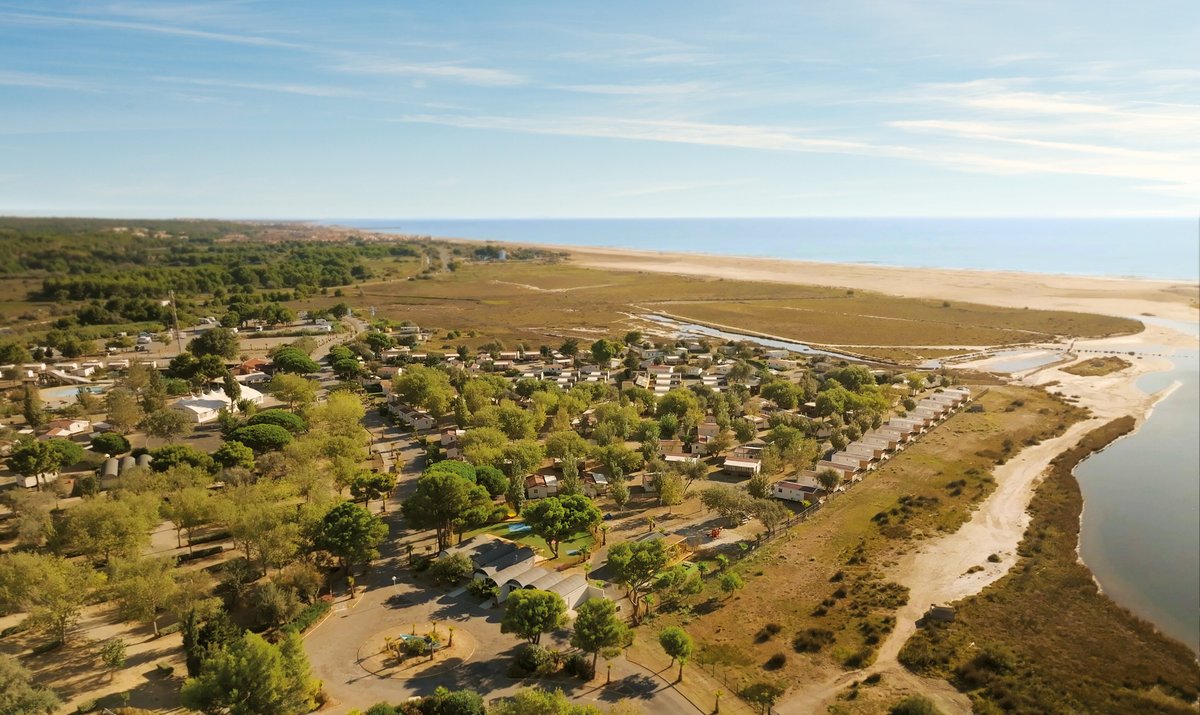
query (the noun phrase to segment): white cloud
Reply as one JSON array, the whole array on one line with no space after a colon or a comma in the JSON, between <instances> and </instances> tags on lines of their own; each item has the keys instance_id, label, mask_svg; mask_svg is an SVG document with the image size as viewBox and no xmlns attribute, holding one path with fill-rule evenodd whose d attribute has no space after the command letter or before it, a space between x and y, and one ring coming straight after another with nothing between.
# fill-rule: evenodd
<instances>
[{"instance_id":1,"label":"white cloud","mask_svg":"<svg viewBox=\"0 0 1200 715\"><path fill-rule=\"evenodd\" d=\"M406 77L449 80L471 85L500 87L521 85L527 82L526 78L506 70L474 66L453 62L427 63L413 63L386 59L360 57L348 59L334 68L342 71L363 74L402 76Z\"/></svg>"},{"instance_id":2,"label":"white cloud","mask_svg":"<svg viewBox=\"0 0 1200 715\"><path fill-rule=\"evenodd\" d=\"M154 77L158 81L206 87L238 89L291 94L319 97L337 97L356 96L362 93L353 90L337 87L292 83L266 83L244 82L216 79L174 77L171 76Z\"/></svg>"},{"instance_id":3,"label":"white cloud","mask_svg":"<svg viewBox=\"0 0 1200 715\"><path fill-rule=\"evenodd\" d=\"M0 86L14 86L47 89L59 89L85 91L99 91L98 87L93 84L70 78L43 74L4 70L0 70Z\"/></svg>"},{"instance_id":4,"label":"white cloud","mask_svg":"<svg viewBox=\"0 0 1200 715\"><path fill-rule=\"evenodd\" d=\"M108 20L70 16L0 12L0 18L16 23L52 26L79 26L121 30L186 37L234 44L267 47L307 49L303 45L264 36L207 31L181 27L141 22Z\"/></svg>"}]
</instances>

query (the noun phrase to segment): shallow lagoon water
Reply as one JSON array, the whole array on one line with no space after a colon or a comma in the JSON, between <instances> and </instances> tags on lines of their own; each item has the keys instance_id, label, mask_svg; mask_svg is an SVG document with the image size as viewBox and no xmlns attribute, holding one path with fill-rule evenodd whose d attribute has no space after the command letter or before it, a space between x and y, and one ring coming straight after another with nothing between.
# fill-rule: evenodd
<instances>
[{"instance_id":1,"label":"shallow lagoon water","mask_svg":"<svg viewBox=\"0 0 1200 715\"><path fill-rule=\"evenodd\" d=\"M1149 374L1138 381L1138 388L1152 394L1178 381L1179 387L1155 406L1152 415L1136 433L1119 441L1080 464L1075 471L1086 503L1081 523L1080 554L1106 593L1116 601L1200 653L1200 356L1191 352L1174 356L1176 367L1167 372Z\"/></svg>"}]
</instances>

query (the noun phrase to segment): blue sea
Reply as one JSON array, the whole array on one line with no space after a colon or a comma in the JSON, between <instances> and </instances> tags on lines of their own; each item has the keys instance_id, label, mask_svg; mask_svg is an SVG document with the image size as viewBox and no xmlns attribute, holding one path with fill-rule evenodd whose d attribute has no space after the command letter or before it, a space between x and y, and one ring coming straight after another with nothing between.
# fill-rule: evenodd
<instances>
[{"instance_id":1,"label":"blue sea","mask_svg":"<svg viewBox=\"0 0 1200 715\"><path fill-rule=\"evenodd\" d=\"M485 219L481 220L389 219L329 221L336 224L376 231L439 237L576 246L593 246L912 267L931 267L1196 281L1200 276L1200 222L1194 217L1172 218L1060 219L788 218L606 219Z\"/></svg>"}]
</instances>

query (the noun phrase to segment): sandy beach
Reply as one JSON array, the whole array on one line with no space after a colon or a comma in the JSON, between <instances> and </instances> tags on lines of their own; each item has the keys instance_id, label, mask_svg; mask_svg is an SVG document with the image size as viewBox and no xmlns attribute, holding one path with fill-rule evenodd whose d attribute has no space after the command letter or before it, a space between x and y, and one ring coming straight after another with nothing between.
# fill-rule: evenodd
<instances>
[{"instance_id":1,"label":"sandy beach","mask_svg":"<svg viewBox=\"0 0 1200 715\"><path fill-rule=\"evenodd\" d=\"M1008 307L1079 311L1126 317L1151 316L1171 320L1195 323L1199 317L1200 285L1185 282L1026 273L894 267L676 253L605 248L546 246L540 248L567 251L573 262L589 267L837 287L875 291L904 297L960 300Z\"/></svg>"}]
</instances>

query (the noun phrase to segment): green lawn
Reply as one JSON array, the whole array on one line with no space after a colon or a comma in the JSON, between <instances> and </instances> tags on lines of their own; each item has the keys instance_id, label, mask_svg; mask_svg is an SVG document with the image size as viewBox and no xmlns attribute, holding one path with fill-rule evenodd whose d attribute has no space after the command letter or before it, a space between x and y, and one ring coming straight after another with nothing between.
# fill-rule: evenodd
<instances>
[{"instance_id":1,"label":"green lawn","mask_svg":"<svg viewBox=\"0 0 1200 715\"><path fill-rule=\"evenodd\" d=\"M490 525L463 533L464 540L478 534L486 534L511 540L532 548L548 559L552 558L551 550L543 538L528 532L516 534L509 532L509 527L515 524L523 523L518 519ZM583 561L582 555L578 553L571 555L572 551L579 552L585 549L592 550L595 543L594 537L587 533L579 533L572 539L561 542L559 546L560 557L548 565L556 568L572 566Z\"/></svg>"}]
</instances>

